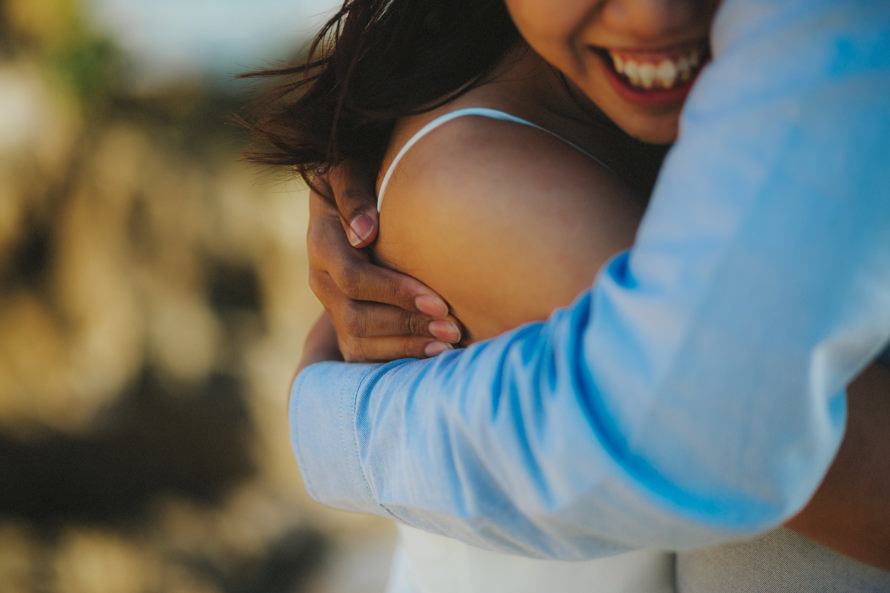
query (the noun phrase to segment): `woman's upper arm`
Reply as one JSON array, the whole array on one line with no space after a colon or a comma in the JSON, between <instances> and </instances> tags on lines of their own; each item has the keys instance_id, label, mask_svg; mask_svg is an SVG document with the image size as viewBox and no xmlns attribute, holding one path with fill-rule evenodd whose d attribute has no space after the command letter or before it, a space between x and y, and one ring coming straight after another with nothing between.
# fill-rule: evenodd
<instances>
[{"instance_id":1,"label":"woman's upper arm","mask_svg":"<svg viewBox=\"0 0 890 593\"><path fill-rule=\"evenodd\" d=\"M521 124L478 118L460 118L432 132L407 153L392 176L382 207L376 254L386 264L416 277L445 297L474 340L490 337L525 322L545 318L553 309L569 304L578 293L591 284L598 269L612 255L630 246L645 205L617 177L588 156L547 133Z\"/></svg>"}]
</instances>

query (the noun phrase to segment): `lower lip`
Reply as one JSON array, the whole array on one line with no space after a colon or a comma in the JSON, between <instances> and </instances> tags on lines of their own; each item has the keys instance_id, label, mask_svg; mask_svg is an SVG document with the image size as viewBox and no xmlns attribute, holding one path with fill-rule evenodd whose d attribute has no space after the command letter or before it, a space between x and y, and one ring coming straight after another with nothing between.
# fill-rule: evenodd
<instances>
[{"instance_id":1,"label":"lower lip","mask_svg":"<svg viewBox=\"0 0 890 593\"><path fill-rule=\"evenodd\" d=\"M697 74L684 84L668 89L644 89L631 86L613 70L606 57L595 51L594 56L601 62L607 78L619 96L626 101L648 108L674 108L682 105L697 78Z\"/></svg>"}]
</instances>

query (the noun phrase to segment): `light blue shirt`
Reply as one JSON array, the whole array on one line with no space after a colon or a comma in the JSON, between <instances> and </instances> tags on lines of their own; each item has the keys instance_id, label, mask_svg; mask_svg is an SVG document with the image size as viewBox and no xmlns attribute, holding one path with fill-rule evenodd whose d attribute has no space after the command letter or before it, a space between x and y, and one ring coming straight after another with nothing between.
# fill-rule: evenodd
<instances>
[{"instance_id":1,"label":"light blue shirt","mask_svg":"<svg viewBox=\"0 0 890 593\"><path fill-rule=\"evenodd\" d=\"M800 508L816 488L839 445L845 422L845 386L890 339L890 3L885 0L725 0L713 27L714 59L700 77L683 113L679 140L669 154L633 248L606 264L592 288L544 323L531 324L493 340L431 359L377 365L322 363L304 370L293 385L289 410L292 445L310 495L327 505L386 516L486 547L544 557L587 558L636 547L690 548L770 530Z\"/></svg>"}]
</instances>

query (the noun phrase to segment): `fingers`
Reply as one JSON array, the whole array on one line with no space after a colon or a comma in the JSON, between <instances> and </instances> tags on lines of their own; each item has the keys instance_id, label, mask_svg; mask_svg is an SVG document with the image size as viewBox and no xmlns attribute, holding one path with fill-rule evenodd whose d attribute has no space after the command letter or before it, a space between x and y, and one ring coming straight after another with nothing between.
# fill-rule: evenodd
<instances>
[{"instance_id":1,"label":"fingers","mask_svg":"<svg viewBox=\"0 0 890 593\"><path fill-rule=\"evenodd\" d=\"M363 338L390 336L406 336L431 337L450 343L458 343L462 336L459 322L453 316L434 316L418 311L412 311L384 303L353 299L343 292L329 275L319 273L311 276L310 285L313 291L327 309L339 336L347 335Z\"/></svg>"},{"instance_id":2,"label":"fingers","mask_svg":"<svg viewBox=\"0 0 890 593\"><path fill-rule=\"evenodd\" d=\"M413 336L391 336L386 337L340 340L340 347L344 360L348 362L384 362L406 358L423 358L435 356L445 351L453 349L452 345L425 338Z\"/></svg>"},{"instance_id":3,"label":"fingers","mask_svg":"<svg viewBox=\"0 0 890 593\"><path fill-rule=\"evenodd\" d=\"M444 301L424 285L412 277L384 268L377 266L369 261L353 260L349 265L331 272L330 276L339 289L347 298L357 301L368 301L391 305L410 312L420 312L435 318L442 318L448 315L448 306Z\"/></svg>"},{"instance_id":4,"label":"fingers","mask_svg":"<svg viewBox=\"0 0 890 593\"><path fill-rule=\"evenodd\" d=\"M364 163L356 161L346 161L327 173L326 182L348 240L353 247L359 248L368 246L376 239L378 228L377 200L374 188L374 172Z\"/></svg>"},{"instance_id":5,"label":"fingers","mask_svg":"<svg viewBox=\"0 0 890 593\"><path fill-rule=\"evenodd\" d=\"M336 333L339 349L346 361L382 361L408 357L432 356L450 348L461 340L461 328L456 319L448 316L449 306L436 293L414 278L377 265L366 250L357 249L350 244L367 245L376 237L376 208L372 193L364 188L370 187L356 181L361 176L343 165L314 181L316 186L310 193L310 218L307 238L310 274L309 286L325 307ZM351 220L351 225L345 224L344 219Z\"/></svg>"},{"instance_id":6,"label":"fingers","mask_svg":"<svg viewBox=\"0 0 890 593\"><path fill-rule=\"evenodd\" d=\"M393 306L349 300L342 300L340 309L333 313L340 335L347 335L359 338L372 338L392 336L412 336L424 338L433 338L449 343L458 343L461 338L460 326L455 318L449 317L437 319L421 313L410 312Z\"/></svg>"},{"instance_id":7,"label":"fingers","mask_svg":"<svg viewBox=\"0 0 890 593\"><path fill-rule=\"evenodd\" d=\"M424 313L433 317L445 317L448 313L448 306L436 293L414 278L376 265L364 251L354 249L344 240L338 216L334 207L321 196L317 194L310 197L310 223L307 238L310 269L310 287L327 309L331 311L330 300L338 298L337 292L350 299L388 304L410 311ZM333 280L333 286L328 282L328 278Z\"/></svg>"},{"instance_id":8,"label":"fingers","mask_svg":"<svg viewBox=\"0 0 890 593\"><path fill-rule=\"evenodd\" d=\"M338 337L339 348L345 361L387 361L405 357L418 358L436 355L458 343L462 336L459 322L452 317L437 318L418 312L409 311L391 305L350 299L341 292L331 278L318 275L311 286L325 305Z\"/></svg>"}]
</instances>

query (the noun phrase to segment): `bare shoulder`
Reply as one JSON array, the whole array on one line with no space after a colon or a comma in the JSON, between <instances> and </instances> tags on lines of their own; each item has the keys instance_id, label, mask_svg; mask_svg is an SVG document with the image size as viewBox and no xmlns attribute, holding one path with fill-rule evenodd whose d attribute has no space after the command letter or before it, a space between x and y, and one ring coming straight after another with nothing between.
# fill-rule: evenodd
<instances>
[{"instance_id":1,"label":"bare shoulder","mask_svg":"<svg viewBox=\"0 0 890 593\"><path fill-rule=\"evenodd\" d=\"M574 208L589 209L605 216L615 209L639 209L641 204L617 176L591 156L549 132L524 124L481 116L465 115L441 125L422 138L406 153L392 173L383 203L384 216L391 217L419 208L443 215L456 215L466 220L477 218L488 220L490 216L508 209L517 217L558 212Z\"/></svg>"},{"instance_id":2,"label":"bare shoulder","mask_svg":"<svg viewBox=\"0 0 890 593\"><path fill-rule=\"evenodd\" d=\"M545 131L519 123L476 116L463 116L444 123L419 140L394 168L381 208L381 226L376 253L384 263L419 278L444 296L475 339L487 337L524 322L545 317L553 308L567 304L578 292L591 283L597 270L611 255L629 246L644 206L614 174L584 152Z\"/></svg>"}]
</instances>

